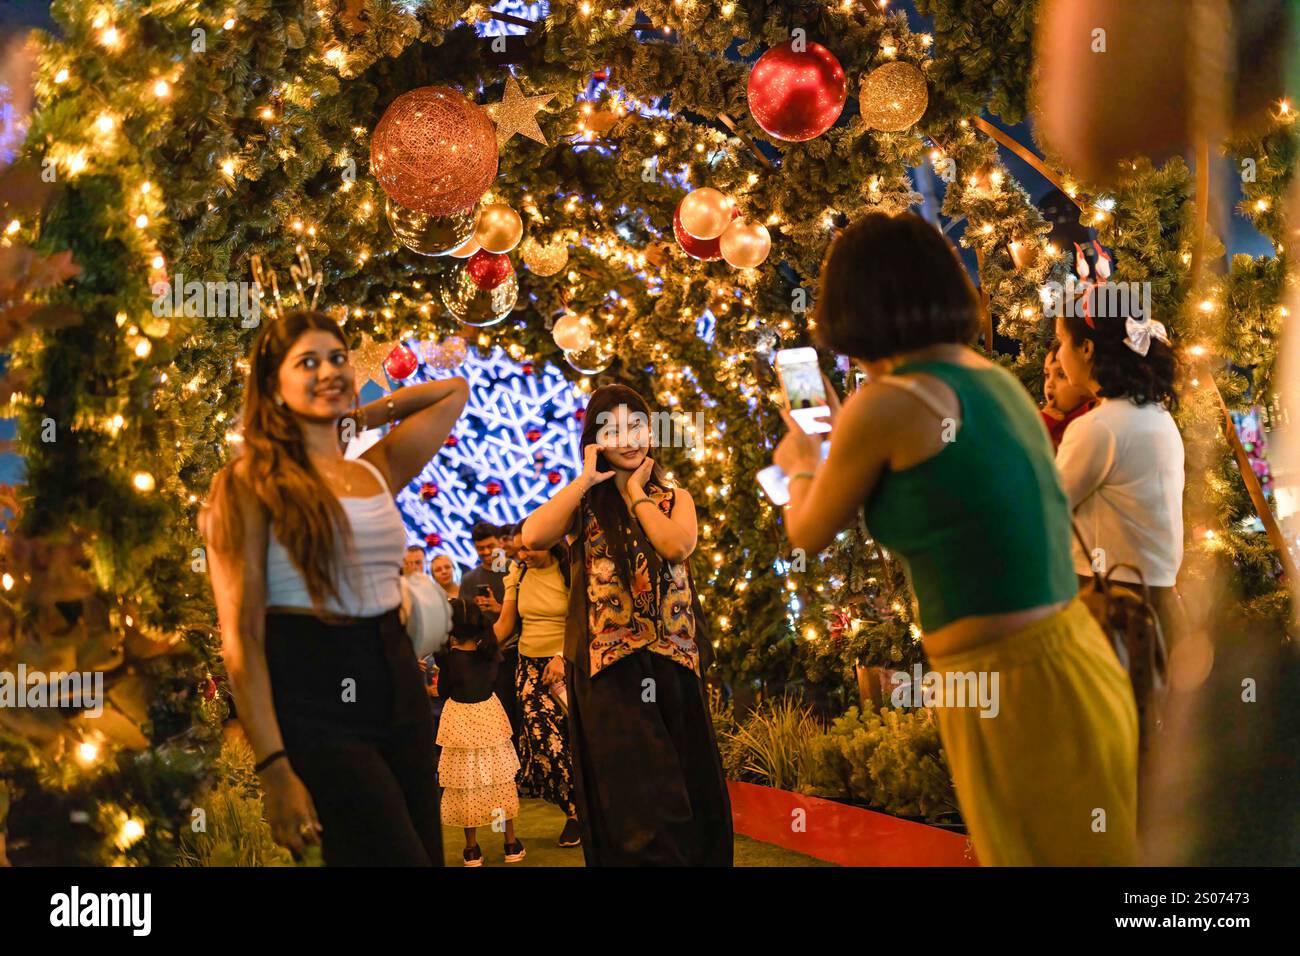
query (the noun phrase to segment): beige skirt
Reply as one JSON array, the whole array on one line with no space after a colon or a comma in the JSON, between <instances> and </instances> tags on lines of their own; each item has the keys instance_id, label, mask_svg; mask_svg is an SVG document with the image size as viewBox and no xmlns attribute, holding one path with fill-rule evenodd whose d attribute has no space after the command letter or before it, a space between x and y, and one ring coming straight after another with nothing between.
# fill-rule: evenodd
<instances>
[{"instance_id":1,"label":"beige skirt","mask_svg":"<svg viewBox=\"0 0 1300 956\"><path fill-rule=\"evenodd\" d=\"M499 825L518 815L519 807L516 778L520 765L513 743L509 720L497 697L493 695L486 701L470 704L448 701L443 706L437 741L442 750L438 766L439 783L444 789L441 802L442 822L448 826L473 827Z\"/></svg>"}]
</instances>

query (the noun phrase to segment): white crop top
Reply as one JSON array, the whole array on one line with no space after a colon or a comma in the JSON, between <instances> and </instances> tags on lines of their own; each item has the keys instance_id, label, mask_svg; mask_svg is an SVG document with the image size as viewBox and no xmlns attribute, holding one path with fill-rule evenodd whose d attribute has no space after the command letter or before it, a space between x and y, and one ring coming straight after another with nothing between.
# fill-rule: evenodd
<instances>
[{"instance_id":1,"label":"white crop top","mask_svg":"<svg viewBox=\"0 0 1300 956\"><path fill-rule=\"evenodd\" d=\"M340 602L330 598L323 605L324 609L335 614L352 617L371 617L387 612L401 604L400 580L406 543L405 526L382 474L374 465L361 458L351 459L368 468L385 490L371 497L339 497L352 533L353 547L350 554L338 543ZM269 537L266 561L267 605L308 609L314 607L305 582L273 532Z\"/></svg>"}]
</instances>

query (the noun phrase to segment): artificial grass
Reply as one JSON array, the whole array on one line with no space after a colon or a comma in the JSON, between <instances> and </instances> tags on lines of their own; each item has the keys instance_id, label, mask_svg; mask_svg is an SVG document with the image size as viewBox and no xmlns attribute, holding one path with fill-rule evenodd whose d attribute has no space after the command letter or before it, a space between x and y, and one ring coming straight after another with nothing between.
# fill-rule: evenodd
<instances>
[{"instance_id":1,"label":"artificial grass","mask_svg":"<svg viewBox=\"0 0 1300 956\"><path fill-rule=\"evenodd\" d=\"M581 847L561 848L555 845L566 819L558 808L541 800L520 798L520 814L515 821L516 837L524 842L527 856L519 863L505 864L503 856L504 834L485 827L479 828L477 838L483 853L483 866L516 867L580 867L585 864ZM746 867L799 867L832 866L832 864L743 836L737 835L735 839L735 865ZM443 826L444 859L447 866L463 867L464 836L462 829Z\"/></svg>"}]
</instances>

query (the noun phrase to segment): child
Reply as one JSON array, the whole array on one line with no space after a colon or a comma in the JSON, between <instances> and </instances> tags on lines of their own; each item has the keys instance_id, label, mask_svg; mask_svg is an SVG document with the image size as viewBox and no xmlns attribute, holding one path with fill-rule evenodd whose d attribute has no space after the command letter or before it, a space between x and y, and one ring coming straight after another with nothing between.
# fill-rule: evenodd
<instances>
[{"instance_id":1,"label":"child","mask_svg":"<svg viewBox=\"0 0 1300 956\"><path fill-rule=\"evenodd\" d=\"M521 767L513 745L509 720L493 689L500 657L496 639L477 606L461 598L451 599L452 613L450 647L439 658L439 686L445 700L436 740L442 750L438 765L439 782L445 788L440 805L443 824L463 827L467 846L463 852L465 866L482 866L482 854L476 836L477 827L505 823L505 862L518 862L526 856L522 842L515 838L514 819L520 811L515 779Z\"/></svg>"},{"instance_id":2,"label":"child","mask_svg":"<svg viewBox=\"0 0 1300 956\"><path fill-rule=\"evenodd\" d=\"M1093 394L1084 387L1072 384L1067 377L1059 360L1060 340L1054 340L1048 350L1044 366L1044 396L1045 402L1040 414L1051 438L1054 449L1059 449L1066 427L1074 420L1092 409L1097 403Z\"/></svg>"}]
</instances>

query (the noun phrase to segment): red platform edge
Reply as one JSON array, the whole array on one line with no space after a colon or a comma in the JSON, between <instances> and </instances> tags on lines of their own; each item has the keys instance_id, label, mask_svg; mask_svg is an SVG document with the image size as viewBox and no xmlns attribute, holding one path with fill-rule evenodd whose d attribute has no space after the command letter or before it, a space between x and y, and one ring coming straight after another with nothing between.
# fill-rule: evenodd
<instances>
[{"instance_id":1,"label":"red platform edge","mask_svg":"<svg viewBox=\"0 0 1300 956\"><path fill-rule=\"evenodd\" d=\"M969 867L979 865L966 836L935 827L905 820L890 815L801 794L743 782L727 781L735 831L751 838L843 866Z\"/></svg>"}]
</instances>

